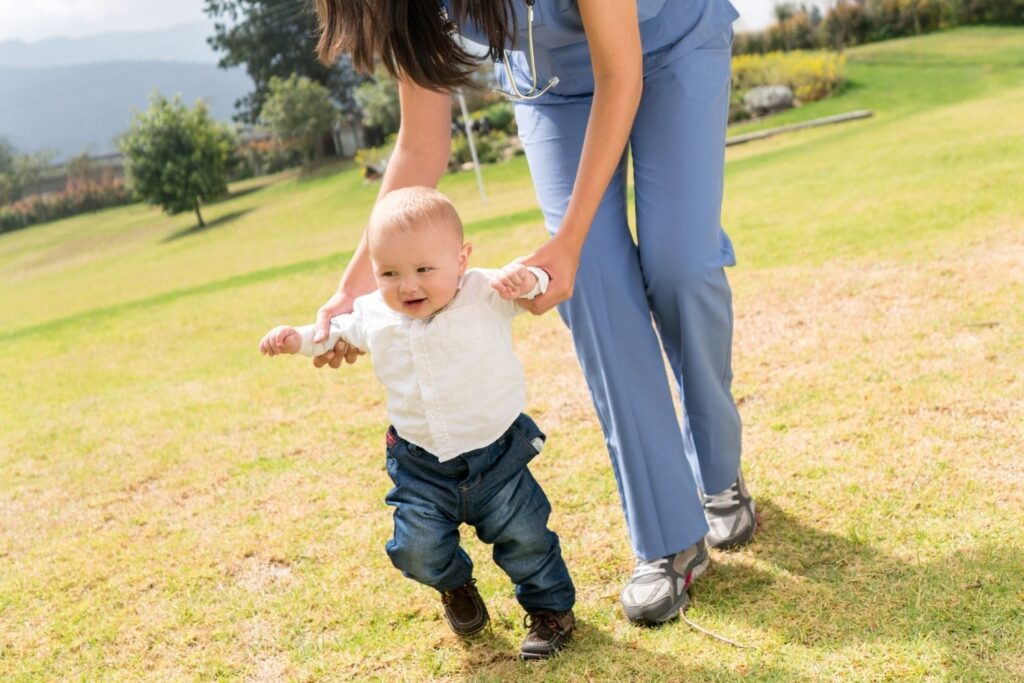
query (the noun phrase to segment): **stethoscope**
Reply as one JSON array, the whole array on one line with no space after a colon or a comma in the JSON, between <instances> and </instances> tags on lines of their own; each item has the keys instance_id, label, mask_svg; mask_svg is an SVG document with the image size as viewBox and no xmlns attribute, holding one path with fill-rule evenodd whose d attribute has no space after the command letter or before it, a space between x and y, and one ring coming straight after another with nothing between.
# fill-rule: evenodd
<instances>
[{"instance_id":1,"label":"stethoscope","mask_svg":"<svg viewBox=\"0 0 1024 683\"><path fill-rule=\"evenodd\" d=\"M535 57L533 36L534 6L536 0L524 0L527 7L527 38L531 84L529 89L525 93L519 89L509 63L509 51L503 48L501 61L512 92L496 89L492 89L512 101L527 101L537 99L559 83L558 76L551 77L546 84L538 90L537 83L537 73ZM448 21L447 10L442 6L443 17ZM454 28L455 24L449 24Z\"/></svg>"}]
</instances>

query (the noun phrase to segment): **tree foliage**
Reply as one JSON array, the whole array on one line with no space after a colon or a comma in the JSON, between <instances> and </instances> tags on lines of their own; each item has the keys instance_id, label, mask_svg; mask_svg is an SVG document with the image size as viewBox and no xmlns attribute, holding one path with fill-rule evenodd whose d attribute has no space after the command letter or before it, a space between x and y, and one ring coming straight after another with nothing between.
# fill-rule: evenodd
<instances>
[{"instance_id":1,"label":"tree foliage","mask_svg":"<svg viewBox=\"0 0 1024 683\"><path fill-rule=\"evenodd\" d=\"M26 192L30 192L40 181L43 175L52 162L53 155L49 152L41 152L33 154L22 154L5 138L0 137L0 205L10 204L22 198Z\"/></svg>"},{"instance_id":2,"label":"tree foliage","mask_svg":"<svg viewBox=\"0 0 1024 683\"><path fill-rule=\"evenodd\" d=\"M250 123L256 123L270 91L270 82L273 77L289 78L294 72L326 87L337 107L346 114L355 114L354 89L362 79L353 69L347 56L329 68L318 61L314 52L316 41L316 20L312 3L292 0L205 0L204 11L214 22L214 35L207 40L213 48L224 53L219 63L222 68L244 65L255 86L254 92L235 102L239 111L235 118Z\"/></svg>"},{"instance_id":3,"label":"tree foliage","mask_svg":"<svg viewBox=\"0 0 1024 683\"><path fill-rule=\"evenodd\" d=\"M306 161L310 161L321 152L320 145L324 135L331 127L337 115L326 88L304 76L293 74L286 79L275 76L270 79L268 97L263 107L261 116L278 139L287 145L301 150Z\"/></svg>"},{"instance_id":4,"label":"tree foliage","mask_svg":"<svg viewBox=\"0 0 1024 683\"><path fill-rule=\"evenodd\" d=\"M398 130L400 118L398 92L397 85L382 65L378 65L374 73L373 79L359 85L355 92L355 98L362 112L362 121L364 125L371 129L370 134L374 137L382 139Z\"/></svg>"},{"instance_id":5,"label":"tree foliage","mask_svg":"<svg viewBox=\"0 0 1024 683\"><path fill-rule=\"evenodd\" d=\"M234 141L227 127L212 120L204 103L199 102L190 110L177 97L172 101L154 92L148 112L136 112L129 130L119 143L125 158L126 175L134 192L148 203L161 206L170 215L194 209L200 226L205 226L200 209L200 204L227 192L227 179Z\"/></svg>"},{"instance_id":6,"label":"tree foliage","mask_svg":"<svg viewBox=\"0 0 1024 683\"><path fill-rule=\"evenodd\" d=\"M0 173L8 173L12 171L14 167L14 161L17 153L16 149L10 141L3 137L0 137Z\"/></svg>"}]
</instances>

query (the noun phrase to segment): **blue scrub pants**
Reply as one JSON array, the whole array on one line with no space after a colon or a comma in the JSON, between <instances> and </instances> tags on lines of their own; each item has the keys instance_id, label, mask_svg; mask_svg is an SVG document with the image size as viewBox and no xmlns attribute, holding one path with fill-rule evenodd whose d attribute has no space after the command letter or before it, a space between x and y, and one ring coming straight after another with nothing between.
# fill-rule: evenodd
<instances>
[{"instance_id":1,"label":"blue scrub pants","mask_svg":"<svg viewBox=\"0 0 1024 683\"><path fill-rule=\"evenodd\" d=\"M610 183L585 242L572 298L557 308L570 330L604 432L635 554L641 559L654 559L678 552L700 540L708 531L697 487L714 494L727 488L738 476L741 449L740 420L731 392L732 303L730 290L723 268L735 264L732 246L720 223L724 162L724 142L729 98L731 30L666 65L645 57L644 90L629 141L634 171L637 232L636 244L628 228L625 156ZM536 191L549 231L557 232L571 196L591 106L590 98L546 104L516 104L516 117ZM673 404L661 349L667 356L685 408L682 428Z\"/></svg>"}]
</instances>

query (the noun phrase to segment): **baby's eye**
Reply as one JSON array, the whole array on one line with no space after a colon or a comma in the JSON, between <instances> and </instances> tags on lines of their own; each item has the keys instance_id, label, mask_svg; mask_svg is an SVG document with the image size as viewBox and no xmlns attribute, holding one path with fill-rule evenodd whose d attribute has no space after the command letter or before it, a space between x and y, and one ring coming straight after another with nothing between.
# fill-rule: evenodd
<instances>
[{"instance_id":1,"label":"baby's eye","mask_svg":"<svg viewBox=\"0 0 1024 683\"><path fill-rule=\"evenodd\" d=\"M394 277L397 273L393 271L386 271L381 273L380 274L381 277L387 277L385 278Z\"/></svg>"},{"instance_id":2,"label":"baby's eye","mask_svg":"<svg viewBox=\"0 0 1024 683\"><path fill-rule=\"evenodd\" d=\"M425 266L417 268L417 272L422 273L424 273L432 271L434 269L431 267Z\"/></svg>"}]
</instances>

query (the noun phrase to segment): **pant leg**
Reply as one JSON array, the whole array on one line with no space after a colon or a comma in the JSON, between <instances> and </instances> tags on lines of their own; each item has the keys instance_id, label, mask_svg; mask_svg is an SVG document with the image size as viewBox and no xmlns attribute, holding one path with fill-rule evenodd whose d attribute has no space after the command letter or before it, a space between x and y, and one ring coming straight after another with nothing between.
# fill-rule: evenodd
<instances>
[{"instance_id":1,"label":"pant leg","mask_svg":"<svg viewBox=\"0 0 1024 683\"><path fill-rule=\"evenodd\" d=\"M722 266L735 265L732 247L720 224L724 163L724 143L729 99L731 29L691 53L645 76L644 89L630 141L633 156L639 252L649 302L684 403L704 489L715 494L734 482L739 468L741 444L739 416L731 393L732 295Z\"/></svg>"},{"instance_id":2,"label":"pant leg","mask_svg":"<svg viewBox=\"0 0 1024 683\"><path fill-rule=\"evenodd\" d=\"M394 485L385 498L387 504L396 507L393 514L394 528L393 538L386 543L386 550L393 564L406 576L440 591L448 591L463 585L472 577L473 565L469 557L460 546L457 481L461 478L457 473L450 477L439 476L439 469L456 467L457 463L438 463L433 455L425 452L413 453L409 444L400 439L388 449L387 469Z\"/></svg>"},{"instance_id":3,"label":"pant leg","mask_svg":"<svg viewBox=\"0 0 1024 683\"><path fill-rule=\"evenodd\" d=\"M654 559L679 551L703 537L707 530L692 469L683 454L684 444L649 306L637 250L627 225L625 171L621 166L612 178L584 244L573 297L557 308L570 330L604 432L635 554L642 559ZM516 105L517 120L536 190L550 232L557 232L571 195L590 109L589 101L576 104Z\"/></svg>"},{"instance_id":4,"label":"pant leg","mask_svg":"<svg viewBox=\"0 0 1024 683\"><path fill-rule=\"evenodd\" d=\"M475 527L478 536L482 541L493 545L492 553L495 563L505 571L515 585L517 599L526 611L544 609L561 612L571 609L575 602L575 589L561 553L558 537L547 525L551 509L547 496L524 464L512 471L510 477L506 468L497 467L483 474L474 488L465 492L469 497L471 514L467 521ZM514 434L504 453L497 456L501 459L526 460L519 453L534 455L534 446L521 434ZM495 481L493 474L500 474L503 481Z\"/></svg>"}]
</instances>

